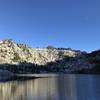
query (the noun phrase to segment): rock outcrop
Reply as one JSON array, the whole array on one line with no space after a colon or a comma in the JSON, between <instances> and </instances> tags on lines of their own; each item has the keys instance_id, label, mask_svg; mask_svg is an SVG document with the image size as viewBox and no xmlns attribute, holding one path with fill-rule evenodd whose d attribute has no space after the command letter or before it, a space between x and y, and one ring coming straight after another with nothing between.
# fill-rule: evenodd
<instances>
[{"instance_id":1,"label":"rock outcrop","mask_svg":"<svg viewBox=\"0 0 100 100\"><path fill-rule=\"evenodd\" d=\"M18 65L23 63L24 64L30 64L28 63L34 64L40 66L50 66L48 67L52 66L54 68L55 66L59 68L63 68L66 72L70 70L71 71L76 71L84 69L90 69L94 67L94 64L91 64L88 59L87 57L87 53L86 52L82 52L78 50L74 50L67 48L69 49L57 48L32 48L26 45L21 44L17 44L13 41L8 39L9 40L6 40L0 41L0 64L3 65L3 64Z\"/></svg>"},{"instance_id":2,"label":"rock outcrop","mask_svg":"<svg viewBox=\"0 0 100 100\"><path fill-rule=\"evenodd\" d=\"M11 40L4 40L0 42L0 63L3 64L5 63L10 64L18 64L20 62L28 62L36 64L43 65L49 62L54 62L54 61L63 59L65 56L72 57L74 57L82 55L83 53L79 51L69 50L69 49L64 50L60 49L62 50L55 49L39 48L32 48L22 44L17 44Z\"/></svg>"}]
</instances>

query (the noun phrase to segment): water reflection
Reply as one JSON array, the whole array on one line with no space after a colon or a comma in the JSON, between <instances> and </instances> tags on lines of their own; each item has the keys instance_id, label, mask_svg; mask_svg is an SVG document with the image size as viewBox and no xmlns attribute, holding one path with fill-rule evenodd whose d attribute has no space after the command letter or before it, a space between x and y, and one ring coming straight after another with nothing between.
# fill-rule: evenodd
<instances>
[{"instance_id":1,"label":"water reflection","mask_svg":"<svg viewBox=\"0 0 100 100\"><path fill-rule=\"evenodd\" d=\"M46 78L41 78L25 81L14 81L2 83L0 83L0 100L99 100L100 98L100 76L96 75L59 75L58 77Z\"/></svg>"}]
</instances>

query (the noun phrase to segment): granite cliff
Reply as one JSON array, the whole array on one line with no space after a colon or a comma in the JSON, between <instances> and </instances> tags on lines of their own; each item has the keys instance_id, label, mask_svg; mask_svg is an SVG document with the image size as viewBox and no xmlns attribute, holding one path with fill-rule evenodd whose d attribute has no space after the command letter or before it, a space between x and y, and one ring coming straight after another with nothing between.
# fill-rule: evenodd
<instances>
[{"instance_id":1,"label":"granite cliff","mask_svg":"<svg viewBox=\"0 0 100 100\"><path fill-rule=\"evenodd\" d=\"M41 71L47 71L54 72L56 71L65 72L71 71L69 72L76 71L81 71L85 69L90 69L94 68L95 64L96 63L91 63L89 54L88 53L77 50L73 50L69 48L32 48L26 45L22 44L18 44L13 41L9 39L7 40L8 39L0 41L0 64L1 66L5 65L6 66L10 65L15 66L28 66L33 64L35 67L31 67L34 68L31 70L35 70L36 66L38 69L44 68L44 70L42 69ZM2 67L6 69L8 68L6 67ZM1 67L0 67L1 69L3 68ZM24 67L22 68L26 69ZM29 69L28 70L29 72Z\"/></svg>"}]
</instances>

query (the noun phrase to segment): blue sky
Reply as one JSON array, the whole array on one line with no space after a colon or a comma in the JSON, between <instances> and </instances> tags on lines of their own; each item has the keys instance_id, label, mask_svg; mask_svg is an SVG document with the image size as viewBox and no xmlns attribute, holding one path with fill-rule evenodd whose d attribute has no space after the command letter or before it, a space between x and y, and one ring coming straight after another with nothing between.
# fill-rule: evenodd
<instances>
[{"instance_id":1,"label":"blue sky","mask_svg":"<svg viewBox=\"0 0 100 100\"><path fill-rule=\"evenodd\" d=\"M100 42L100 0L0 0L0 40L5 39L12 39L17 42L20 43L24 43L29 45L33 47L45 47L48 45L52 45L56 47L63 47L83 50L88 51L90 51L95 50L100 48L99 44Z\"/></svg>"}]
</instances>

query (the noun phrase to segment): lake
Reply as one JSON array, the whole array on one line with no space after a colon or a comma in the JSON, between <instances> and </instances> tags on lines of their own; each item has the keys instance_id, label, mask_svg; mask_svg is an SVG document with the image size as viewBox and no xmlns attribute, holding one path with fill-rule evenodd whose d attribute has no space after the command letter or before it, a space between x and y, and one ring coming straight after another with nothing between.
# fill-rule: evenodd
<instances>
[{"instance_id":1,"label":"lake","mask_svg":"<svg viewBox=\"0 0 100 100\"><path fill-rule=\"evenodd\" d=\"M78 75L70 74L62 74L60 75L55 75L51 77L37 78L28 80L19 80L4 82L0 82L0 100L100 100L100 75L82 75L76 74Z\"/></svg>"}]
</instances>

